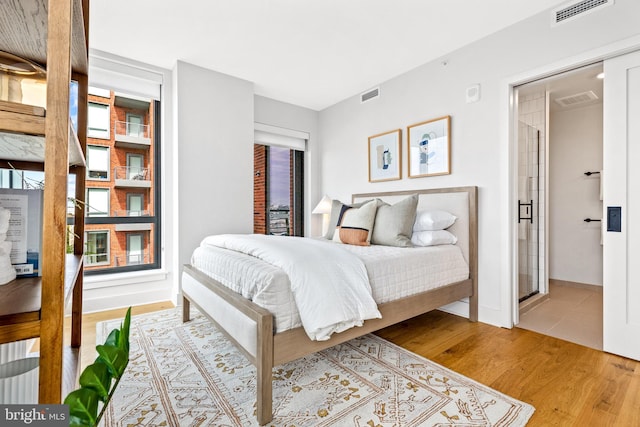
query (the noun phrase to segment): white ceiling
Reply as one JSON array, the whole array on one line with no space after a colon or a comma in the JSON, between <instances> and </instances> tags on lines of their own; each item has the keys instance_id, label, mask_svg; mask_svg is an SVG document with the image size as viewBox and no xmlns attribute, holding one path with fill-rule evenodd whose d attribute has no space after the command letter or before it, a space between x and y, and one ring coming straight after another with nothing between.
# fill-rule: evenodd
<instances>
[{"instance_id":1,"label":"white ceiling","mask_svg":"<svg viewBox=\"0 0 640 427\"><path fill-rule=\"evenodd\" d=\"M256 94L318 110L366 90L407 71L542 11L567 2L564 0L225 0L92 0L90 14L90 47L169 69L180 60L254 82Z\"/></svg>"}]
</instances>

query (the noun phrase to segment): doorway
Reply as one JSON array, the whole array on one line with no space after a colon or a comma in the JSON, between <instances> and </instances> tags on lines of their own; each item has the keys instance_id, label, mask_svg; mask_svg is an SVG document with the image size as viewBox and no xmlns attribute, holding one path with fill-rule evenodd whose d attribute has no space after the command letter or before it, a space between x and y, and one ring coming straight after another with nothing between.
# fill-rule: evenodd
<instances>
[{"instance_id":1,"label":"doorway","mask_svg":"<svg viewBox=\"0 0 640 427\"><path fill-rule=\"evenodd\" d=\"M600 187L603 145L603 97L602 62L515 87L517 103L518 135L517 187L518 193L518 242L516 248L518 255L518 326L602 350L602 270L603 260L601 238L602 205Z\"/></svg>"},{"instance_id":2,"label":"doorway","mask_svg":"<svg viewBox=\"0 0 640 427\"><path fill-rule=\"evenodd\" d=\"M127 171L127 179L139 180L145 178L144 160L144 156L140 154L127 153L126 157Z\"/></svg>"}]
</instances>

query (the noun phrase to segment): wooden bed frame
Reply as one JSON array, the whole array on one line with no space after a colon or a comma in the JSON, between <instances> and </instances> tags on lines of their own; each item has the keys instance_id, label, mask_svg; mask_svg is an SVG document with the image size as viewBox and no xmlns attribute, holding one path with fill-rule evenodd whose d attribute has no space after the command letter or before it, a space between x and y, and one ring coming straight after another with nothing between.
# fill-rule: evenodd
<instances>
[{"instance_id":1,"label":"wooden bed frame","mask_svg":"<svg viewBox=\"0 0 640 427\"><path fill-rule=\"evenodd\" d=\"M270 312L238 294L190 265L185 265L183 271L183 287L185 280L195 280L215 299L227 305L229 310L246 319L250 325L255 325L255 330L250 331L250 341L256 340L247 345L247 338L240 339L228 330L229 321L226 314L206 309L202 302L202 295L195 292L186 292L183 288L183 322L190 321L190 305L193 304L219 328L257 368L257 420L261 426L272 420L272 368L285 363L411 318L464 298L469 296L469 320L476 322L478 314L477 266L477 186L379 193L355 194L353 199L423 194L468 193L468 218L469 226L468 245L469 279L429 291L378 305L383 318L367 320L362 327L355 327L340 333L333 334L329 341L311 341L302 327L274 334L273 316Z\"/></svg>"}]
</instances>

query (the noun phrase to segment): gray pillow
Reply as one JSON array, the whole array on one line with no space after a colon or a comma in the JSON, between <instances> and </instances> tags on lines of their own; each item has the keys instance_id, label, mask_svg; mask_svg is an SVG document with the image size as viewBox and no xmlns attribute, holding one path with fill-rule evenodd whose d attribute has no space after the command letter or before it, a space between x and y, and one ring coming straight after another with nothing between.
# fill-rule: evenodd
<instances>
[{"instance_id":1,"label":"gray pillow","mask_svg":"<svg viewBox=\"0 0 640 427\"><path fill-rule=\"evenodd\" d=\"M348 205L344 204L338 200L332 200L332 206L330 215L329 220L329 224L327 232L324 236L327 239L331 240L333 239L336 228L339 224L338 223L343 206L354 207L358 208L360 207L372 199L361 202Z\"/></svg>"},{"instance_id":2,"label":"gray pillow","mask_svg":"<svg viewBox=\"0 0 640 427\"><path fill-rule=\"evenodd\" d=\"M415 221L418 201L418 195L414 194L392 205L379 201L371 241L372 244L403 247L409 247L413 246L411 240L413 225Z\"/></svg>"}]
</instances>

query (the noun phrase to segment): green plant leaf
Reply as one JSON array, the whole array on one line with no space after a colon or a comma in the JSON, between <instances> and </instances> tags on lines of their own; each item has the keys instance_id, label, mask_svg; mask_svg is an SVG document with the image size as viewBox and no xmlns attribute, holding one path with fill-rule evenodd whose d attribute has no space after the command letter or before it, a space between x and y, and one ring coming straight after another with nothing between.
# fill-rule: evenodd
<instances>
[{"instance_id":1,"label":"green plant leaf","mask_svg":"<svg viewBox=\"0 0 640 427\"><path fill-rule=\"evenodd\" d=\"M111 385L112 375L108 367L105 363L100 361L101 362L93 363L85 368L80 377L79 382L82 387L91 389L95 391L103 402L108 398Z\"/></svg>"},{"instance_id":2,"label":"green plant leaf","mask_svg":"<svg viewBox=\"0 0 640 427\"><path fill-rule=\"evenodd\" d=\"M118 336L118 347L124 350L128 356L129 352L129 338L130 328L131 310L130 306L125 316L123 324L121 325L120 332Z\"/></svg>"},{"instance_id":3,"label":"green plant leaf","mask_svg":"<svg viewBox=\"0 0 640 427\"><path fill-rule=\"evenodd\" d=\"M118 346L119 337L121 332L117 329L113 329L109 334L104 344L105 345Z\"/></svg>"},{"instance_id":4,"label":"green plant leaf","mask_svg":"<svg viewBox=\"0 0 640 427\"><path fill-rule=\"evenodd\" d=\"M69 406L70 415L78 418L80 422L85 423L79 425L95 425L98 409L99 396L95 391L85 388L81 388L70 393L65 399L63 403Z\"/></svg>"},{"instance_id":5,"label":"green plant leaf","mask_svg":"<svg viewBox=\"0 0 640 427\"><path fill-rule=\"evenodd\" d=\"M117 347L109 345L99 345L95 347L100 357L98 358L107 365L112 375L116 378L120 378L122 375L128 363L128 356L125 351Z\"/></svg>"},{"instance_id":6,"label":"green plant leaf","mask_svg":"<svg viewBox=\"0 0 640 427\"><path fill-rule=\"evenodd\" d=\"M94 427L94 425L89 423L89 421L72 415L69 420L69 427Z\"/></svg>"}]
</instances>

